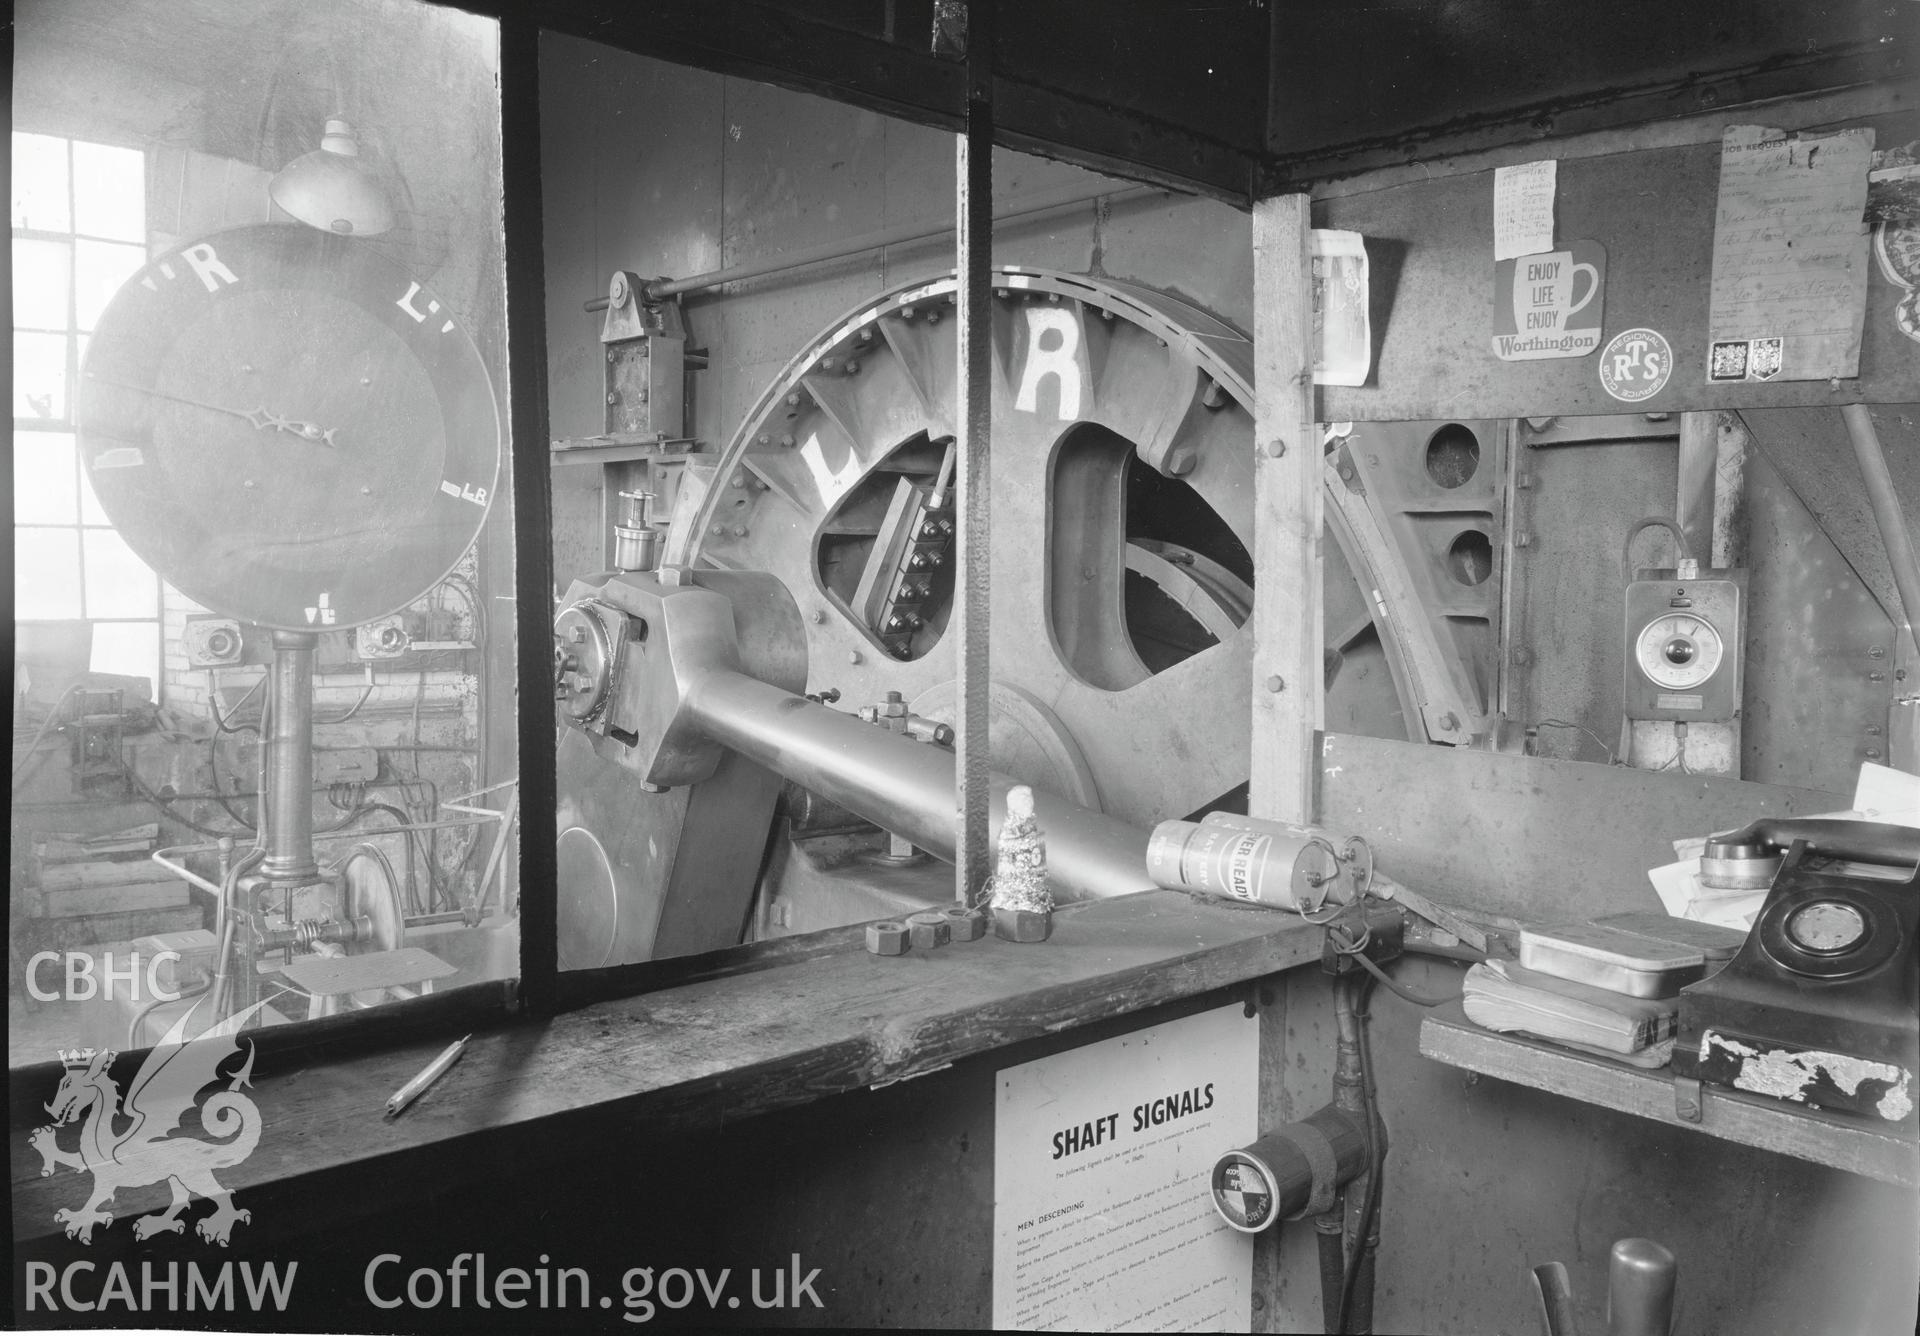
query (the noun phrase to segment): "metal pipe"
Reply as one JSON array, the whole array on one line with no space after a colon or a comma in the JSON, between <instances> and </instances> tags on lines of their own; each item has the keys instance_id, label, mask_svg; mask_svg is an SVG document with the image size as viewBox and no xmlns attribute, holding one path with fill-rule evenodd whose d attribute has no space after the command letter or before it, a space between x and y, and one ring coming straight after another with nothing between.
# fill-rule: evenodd
<instances>
[{"instance_id":1,"label":"metal pipe","mask_svg":"<svg viewBox=\"0 0 1920 1336\"><path fill-rule=\"evenodd\" d=\"M1892 571L1900 601L1899 620L1916 649L1920 652L1920 637L1916 637L1914 618L1920 614L1920 565L1879 439L1866 405L1848 404L1841 409Z\"/></svg>"},{"instance_id":2,"label":"metal pipe","mask_svg":"<svg viewBox=\"0 0 1920 1336\"><path fill-rule=\"evenodd\" d=\"M1322 1304L1323 1330L1331 1336L1336 1336L1340 1328L1340 1312L1345 1273L1343 1244L1346 1204L1346 1194L1343 1187L1331 1208L1315 1218Z\"/></svg>"},{"instance_id":3,"label":"metal pipe","mask_svg":"<svg viewBox=\"0 0 1920 1336\"><path fill-rule=\"evenodd\" d=\"M267 811L263 824L266 834L265 875L276 882L316 878L318 870L314 856L311 796L313 784L313 673L317 633L274 631L275 655L271 673L268 749Z\"/></svg>"},{"instance_id":4,"label":"metal pipe","mask_svg":"<svg viewBox=\"0 0 1920 1336\"><path fill-rule=\"evenodd\" d=\"M208 851L219 846L211 845L179 846L157 849L150 854L151 861L193 885L217 896L225 894L223 886L194 872L183 863L175 861L169 856L192 852Z\"/></svg>"},{"instance_id":5,"label":"metal pipe","mask_svg":"<svg viewBox=\"0 0 1920 1336\"><path fill-rule=\"evenodd\" d=\"M656 302L737 282L850 257L896 245L906 245L954 235L952 220L934 224L917 220L831 242L786 252L774 256L676 280L656 280L643 285L641 295L644 301ZM1153 187L1138 186L1094 192L1064 191L1037 197L993 216L992 221L997 224L1107 199L1111 202L1154 193L1168 193ZM604 295L582 303L587 312L605 311L609 303Z\"/></svg>"},{"instance_id":6,"label":"metal pipe","mask_svg":"<svg viewBox=\"0 0 1920 1336\"><path fill-rule=\"evenodd\" d=\"M709 669L687 691L684 705L692 722L710 738L951 863L956 855L954 756L943 749L909 739L729 669ZM1065 901L1110 897L1154 887L1144 868L1148 832L1046 793L1035 792L1036 812L1046 843L1049 872L1059 898ZM991 772L991 831L1004 821L1006 792L1017 780Z\"/></svg>"},{"instance_id":7,"label":"metal pipe","mask_svg":"<svg viewBox=\"0 0 1920 1336\"><path fill-rule=\"evenodd\" d=\"M519 790L517 784L509 796L506 807L499 817L500 825L466 917L471 924L477 924L484 915L491 891L491 887L511 834L511 829L518 812Z\"/></svg>"}]
</instances>

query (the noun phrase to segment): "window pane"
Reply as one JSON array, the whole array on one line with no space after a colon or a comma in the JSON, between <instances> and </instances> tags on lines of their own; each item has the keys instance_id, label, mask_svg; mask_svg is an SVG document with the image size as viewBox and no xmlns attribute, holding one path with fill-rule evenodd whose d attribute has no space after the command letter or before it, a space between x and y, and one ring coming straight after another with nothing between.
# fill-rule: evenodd
<instances>
[{"instance_id":1,"label":"window pane","mask_svg":"<svg viewBox=\"0 0 1920 1336\"><path fill-rule=\"evenodd\" d=\"M16 132L11 136L12 158L12 226L49 231L68 231L70 222L67 165L67 141L56 137Z\"/></svg>"},{"instance_id":2,"label":"window pane","mask_svg":"<svg viewBox=\"0 0 1920 1336\"><path fill-rule=\"evenodd\" d=\"M16 327L63 331L69 328L72 250L68 243L16 238L12 241L13 322Z\"/></svg>"},{"instance_id":3,"label":"window pane","mask_svg":"<svg viewBox=\"0 0 1920 1336\"><path fill-rule=\"evenodd\" d=\"M75 443L71 433L22 431L14 435L14 520L16 524L72 524L78 519Z\"/></svg>"},{"instance_id":4,"label":"window pane","mask_svg":"<svg viewBox=\"0 0 1920 1336\"><path fill-rule=\"evenodd\" d=\"M82 467L78 472L79 484L79 510L80 522L85 525L112 526L112 521L105 512L92 485L90 474Z\"/></svg>"},{"instance_id":5,"label":"window pane","mask_svg":"<svg viewBox=\"0 0 1920 1336\"><path fill-rule=\"evenodd\" d=\"M130 550L117 531L106 529L91 529L84 532L86 615L93 618L155 616L158 612L158 581L151 569Z\"/></svg>"},{"instance_id":6,"label":"window pane","mask_svg":"<svg viewBox=\"0 0 1920 1336\"><path fill-rule=\"evenodd\" d=\"M18 527L15 531L16 589L16 620L50 620L79 618L82 614L78 535L75 530Z\"/></svg>"},{"instance_id":7,"label":"window pane","mask_svg":"<svg viewBox=\"0 0 1920 1336\"><path fill-rule=\"evenodd\" d=\"M14 126L86 139L15 136L14 236L26 244L9 257L21 286L15 362L16 616L75 642L62 665L151 681L187 730L142 739L143 759L181 782L206 766L204 675L188 667L187 599L166 591L147 558L227 615L339 628L409 601L433 651L393 691L421 729L360 709L319 744L379 753L377 772L409 777L404 803L332 814L322 795L311 834L280 811L264 814L266 833L312 847L313 862L351 872L311 883L295 898L227 907L244 917L211 951L230 986L207 1006L229 1020L260 1003L270 1024L406 1001L515 974L519 947L517 858L495 857L517 773L513 533L503 420L506 383L497 22L420 0L344 0L333 6L266 5L301 21L233 26L232 48L204 67L182 57L182 17L241 8L224 0L42 0L22 37ZM156 246L244 226L249 240L215 244L237 266L238 292L209 292L188 367L161 368L181 394L245 411L259 406L317 421L377 384L379 414L404 432L345 431L334 462L351 474L306 489L271 486L268 473L230 474L191 498L135 488L106 514L83 471L92 442L76 419L89 339L107 333ZM365 164L406 222L399 246L349 242L313 255L301 240L325 239L304 225L268 226L270 175L319 136L320 117L300 107L262 127L260 100L288 70L305 70L333 89L384 88L378 107L358 112ZM205 994L151 1007L59 1000L8 1018L11 1062L46 1060L56 1044L153 1044ZM90 831L124 827L124 786L67 774L64 742L54 738L16 796L16 826ZM283 434L183 408L182 428L203 438L163 450L183 470L229 435L250 460L328 465ZM356 901L382 926L355 961L366 981L351 994L325 994L329 933ZM347 644L329 644L313 710L330 721L352 709L366 687ZM115 931L116 968L125 968L125 938L165 930L219 928L212 905L180 895L137 931ZM176 551L167 535L226 507L230 554L217 564ZM382 309L415 300L408 313L460 307L487 315L389 334ZM264 913L294 913L299 929L292 949L256 950ZM299 564L297 599L283 581L232 576L268 559ZM283 262L302 264L269 305L248 280ZM65 683L28 698L21 722L37 728ZM379 271L375 298L349 292L362 261ZM39 897L14 887L14 918L45 912ZM464 500L450 525L444 478L457 476ZM461 470L441 471L435 461L457 444ZM237 376L260 384L215 393Z\"/></svg>"},{"instance_id":8,"label":"window pane","mask_svg":"<svg viewBox=\"0 0 1920 1336\"><path fill-rule=\"evenodd\" d=\"M160 665L158 622L94 623L90 669L95 672L122 674L146 678L158 692Z\"/></svg>"},{"instance_id":9,"label":"window pane","mask_svg":"<svg viewBox=\"0 0 1920 1336\"><path fill-rule=\"evenodd\" d=\"M14 417L26 419L64 421L67 415L67 339L66 335L16 332L14 336Z\"/></svg>"},{"instance_id":10,"label":"window pane","mask_svg":"<svg viewBox=\"0 0 1920 1336\"><path fill-rule=\"evenodd\" d=\"M92 330L97 323L99 314L124 282L146 262L145 246L83 240L74 243L76 325L81 330Z\"/></svg>"},{"instance_id":11,"label":"window pane","mask_svg":"<svg viewBox=\"0 0 1920 1336\"><path fill-rule=\"evenodd\" d=\"M145 243L146 237L144 176L145 158L142 151L76 141L73 145L74 203L74 232L82 234Z\"/></svg>"}]
</instances>

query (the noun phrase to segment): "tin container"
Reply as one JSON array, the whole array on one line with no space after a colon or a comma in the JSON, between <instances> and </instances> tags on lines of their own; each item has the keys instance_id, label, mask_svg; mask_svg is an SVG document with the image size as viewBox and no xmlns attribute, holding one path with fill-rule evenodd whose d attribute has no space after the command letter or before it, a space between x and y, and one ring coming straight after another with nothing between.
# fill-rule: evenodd
<instances>
[{"instance_id":1,"label":"tin container","mask_svg":"<svg viewBox=\"0 0 1920 1336\"><path fill-rule=\"evenodd\" d=\"M1150 839L1147 852L1147 873L1158 885L1312 912L1320 907L1341 870L1339 859L1325 838L1306 828L1227 814L1213 814L1201 822L1169 821L1158 824Z\"/></svg>"},{"instance_id":2,"label":"tin container","mask_svg":"<svg viewBox=\"0 0 1920 1336\"><path fill-rule=\"evenodd\" d=\"M1746 932L1739 929L1681 918L1654 911L1638 911L1610 915L1594 920L1595 925L1700 950L1710 968L1716 968L1737 954L1746 940Z\"/></svg>"},{"instance_id":3,"label":"tin container","mask_svg":"<svg viewBox=\"0 0 1920 1336\"><path fill-rule=\"evenodd\" d=\"M1519 963L1523 968L1638 998L1651 999L1674 997L1683 986L1705 977L1705 956L1699 948L1661 940L1587 922L1523 929L1519 935Z\"/></svg>"}]
</instances>

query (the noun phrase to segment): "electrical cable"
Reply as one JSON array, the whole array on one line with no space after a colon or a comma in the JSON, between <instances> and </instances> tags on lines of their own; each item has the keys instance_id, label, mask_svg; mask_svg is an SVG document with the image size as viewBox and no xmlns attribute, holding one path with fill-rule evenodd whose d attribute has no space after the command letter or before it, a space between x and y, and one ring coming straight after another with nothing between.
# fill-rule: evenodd
<instances>
[{"instance_id":1,"label":"electrical cable","mask_svg":"<svg viewBox=\"0 0 1920 1336\"><path fill-rule=\"evenodd\" d=\"M216 670L210 667L206 670L209 712L219 733L231 734L247 731L259 733L261 728L255 724L231 724L238 712L267 681L267 674L263 673L223 718L219 708Z\"/></svg>"},{"instance_id":2,"label":"electrical cable","mask_svg":"<svg viewBox=\"0 0 1920 1336\"><path fill-rule=\"evenodd\" d=\"M1689 541L1684 531L1676 521L1666 516L1655 515L1642 518L1630 527L1623 542L1620 561L1622 580L1630 583L1634 575L1628 564L1634 539L1649 527L1663 527L1669 531L1673 538L1681 560L1690 561L1694 559Z\"/></svg>"},{"instance_id":3,"label":"electrical cable","mask_svg":"<svg viewBox=\"0 0 1920 1336\"><path fill-rule=\"evenodd\" d=\"M1394 980L1372 961L1363 956L1354 957L1374 979L1402 999L1424 1008L1432 1008L1459 1000L1463 994L1455 994L1433 997L1412 990Z\"/></svg>"},{"instance_id":4,"label":"electrical cable","mask_svg":"<svg viewBox=\"0 0 1920 1336\"><path fill-rule=\"evenodd\" d=\"M1333 936L1334 928L1329 927L1329 936L1336 954L1350 957L1378 983L1383 985L1396 995L1413 1004L1427 1008L1437 1007L1459 999L1461 994L1433 997L1419 993L1400 984L1364 954L1363 947L1342 948Z\"/></svg>"},{"instance_id":5,"label":"electrical cable","mask_svg":"<svg viewBox=\"0 0 1920 1336\"><path fill-rule=\"evenodd\" d=\"M218 760L219 754L219 734L208 735L210 748L209 769L216 801L238 825L248 832L254 832L258 826L258 812L252 820L242 816L232 805L227 794L222 789Z\"/></svg>"},{"instance_id":6,"label":"electrical cable","mask_svg":"<svg viewBox=\"0 0 1920 1336\"><path fill-rule=\"evenodd\" d=\"M1543 719L1534 724L1533 728L1562 728L1578 730L1596 743L1607 757L1609 764L1619 764L1614 751L1592 730L1576 722L1553 719Z\"/></svg>"},{"instance_id":7,"label":"electrical cable","mask_svg":"<svg viewBox=\"0 0 1920 1336\"><path fill-rule=\"evenodd\" d=\"M175 810L171 804L179 800L164 798L146 785L124 758L120 756L117 763L143 800L163 815L196 832L216 839L258 834L256 827L238 816L219 793L215 796L240 825L240 830L219 830L201 824ZM334 834L346 829L362 816L370 805L364 805L347 813L343 819L329 826L317 828L312 833L317 836Z\"/></svg>"},{"instance_id":8,"label":"electrical cable","mask_svg":"<svg viewBox=\"0 0 1920 1336\"><path fill-rule=\"evenodd\" d=\"M1351 1325L1353 1303L1368 1239L1377 1219L1383 1195L1384 1164L1388 1151L1387 1127L1379 1111L1378 1091L1371 1054L1369 1005L1374 981L1360 985L1354 1006L1362 1079L1363 1100L1367 1111L1370 1171L1367 1190L1348 1272L1343 1283L1341 1303L1341 1328L1344 1333Z\"/></svg>"},{"instance_id":9,"label":"electrical cable","mask_svg":"<svg viewBox=\"0 0 1920 1336\"><path fill-rule=\"evenodd\" d=\"M376 683L371 662L365 664L365 685L359 698L341 715L328 719L315 718L312 723L316 726L331 726L346 722L354 718L373 693Z\"/></svg>"},{"instance_id":10,"label":"electrical cable","mask_svg":"<svg viewBox=\"0 0 1920 1336\"><path fill-rule=\"evenodd\" d=\"M1347 988L1355 1032L1355 1045L1362 1057L1361 1074L1362 1131L1368 1179L1367 1198L1363 1198L1360 1227L1352 1248L1347 1250L1337 1306L1336 1333L1346 1333L1349 1329L1349 1313L1360 1251L1365 1238L1366 1201L1371 1198L1378 1165L1378 1132L1365 1063L1366 1023L1363 1007L1373 985L1372 980L1357 980L1349 975L1335 981L1335 989ZM1341 1005L1336 997L1336 1009Z\"/></svg>"},{"instance_id":11,"label":"electrical cable","mask_svg":"<svg viewBox=\"0 0 1920 1336\"><path fill-rule=\"evenodd\" d=\"M234 838L241 835L252 835L256 832L252 826L243 824L242 830L222 830L203 825L175 811L164 798L150 789L121 755L115 758L119 767L143 801L165 816L195 832L213 838Z\"/></svg>"}]
</instances>

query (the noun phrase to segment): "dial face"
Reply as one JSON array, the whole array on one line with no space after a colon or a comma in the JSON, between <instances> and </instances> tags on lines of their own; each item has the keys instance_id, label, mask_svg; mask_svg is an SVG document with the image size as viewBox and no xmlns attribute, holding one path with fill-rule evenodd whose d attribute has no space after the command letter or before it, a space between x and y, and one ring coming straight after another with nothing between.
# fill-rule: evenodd
<instances>
[{"instance_id":1,"label":"dial face","mask_svg":"<svg viewBox=\"0 0 1920 1336\"><path fill-rule=\"evenodd\" d=\"M1838 901L1820 900L1804 906L1794 912L1787 920L1785 930L1790 940L1805 950L1829 955L1850 948L1867 933L1867 924L1863 915L1853 906Z\"/></svg>"},{"instance_id":2,"label":"dial face","mask_svg":"<svg viewBox=\"0 0 1920 1336\"><path fill-rule=\"evenodd\" d=\"M90 342L77 401L82 454L103 508L135 552L182 592L210 609L268 627L301 630L358 624L401 609L440 580L469 548L491 508L500 462L500 421L490 379L469 335L438 298L365 243L295 225L267 225L214 234L151 262L116 293Z\"/></svg>"},{"instance_id":3,"label":"dial face","mask_svg":"<svg viewBox=\"0 0 1920 1336\"><path fill-rule=\"evenodd\" d=\"M1657 685L1670 690L1684 690L1699 686L1713 677L1723 659L1723 641L1712 623L1682 612L1659 617L1645 625L1636 639L1636 660L1642 672Z\"/></svg>"}]
</instances>

